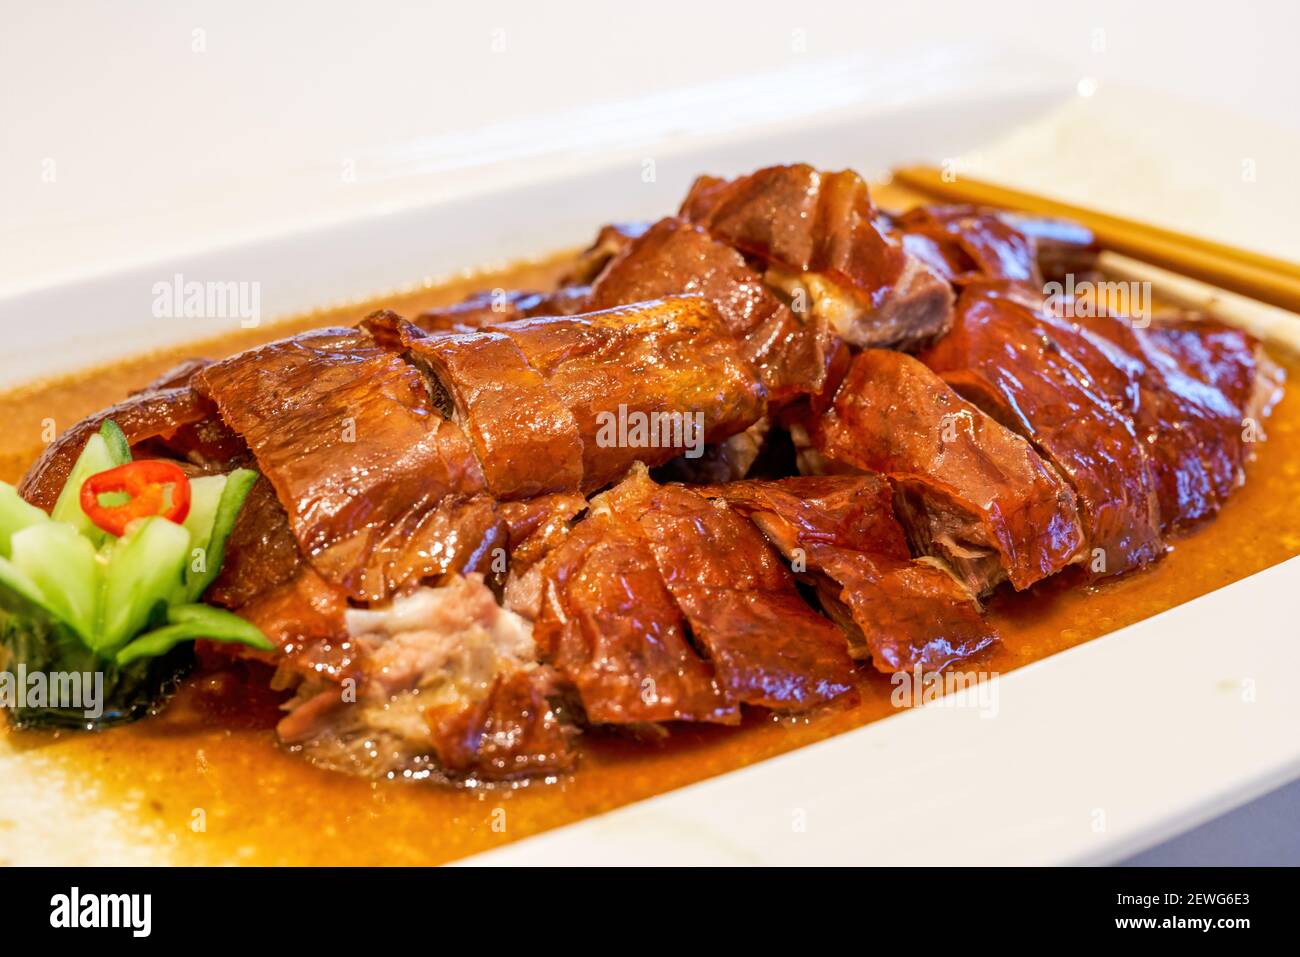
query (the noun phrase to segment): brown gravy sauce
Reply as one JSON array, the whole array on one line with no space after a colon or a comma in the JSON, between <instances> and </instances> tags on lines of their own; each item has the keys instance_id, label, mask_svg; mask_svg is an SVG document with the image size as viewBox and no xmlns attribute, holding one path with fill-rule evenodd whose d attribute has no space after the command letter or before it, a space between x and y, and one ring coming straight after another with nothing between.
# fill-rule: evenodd
<instances>
[{"instance_id":1,"label":"brown gravy sauce","mask_svg":"<svg viewBox=\"0 0 1300 957\"><path fill-rule=\"evenodd\" d=\"M793 719L750 714L740 730L684 725L659 744L588 733L578 771L557 781L507 789L447 789L425 784L368 781L320 770L274 744L277 700L261 687L266 676L232 672L194 676L156 718L96 734L26 732L0 731L17 750L39 749L44 760L67 769L70 780L85 782L87 799L113 803L144 841L164 834L176 861L187 863L326 864L428 864L446 862L750 764L892 714L891 685L883 676L865 670L858 700ZM1273 352L1286 368L1291 388L1267 424L1268 436L1243 486L1215 520L1176 542L1169 556L1149 569L1094 587L1073 584L1063 575L1026 594L999 593L989 611L1002 636L1002 646L975 667L1002 673L1114 631L1300 554L1300 455L1300 360ZM187 356L218 357L310 327L352 322L379 305L410 315L485 288L547 288L570 262L568 254L339 309L306 315L0 394L0 480L15 481L42 449L42 423L52 417L59 430L114 402ZM204 828L192 826L201 809Z\"/></svg>"}]
</instances>

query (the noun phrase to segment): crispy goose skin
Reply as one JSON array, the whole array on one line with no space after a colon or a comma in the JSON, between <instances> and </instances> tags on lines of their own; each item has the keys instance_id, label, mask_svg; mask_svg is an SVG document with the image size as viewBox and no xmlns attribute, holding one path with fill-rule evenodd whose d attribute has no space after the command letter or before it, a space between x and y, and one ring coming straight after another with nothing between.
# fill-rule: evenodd
<instances>
[{"instance_id":1,"label":"crispy goose skin","mask_svg":"<svg viewBox=\"0 0 1300 957\"><path fill-rule=\"evenodd\" d=\"M535 624L534 637L542 660L554 666L576 688L589 722L619 724L681 720L734 723L740 719L737 706L726 699L715 681L713 667L694 650L687 639L685 621L657 569L653 552L639 529L605 509L595 509L545 561L541 612Z\"/></svg>"},{"instance_id":2,"label":"crispy goose skin","mask_svg":"<svg viewBox=\"0 0 1300 957\"><path fill-rule=\"evenodd\" d=\"M1128 410L1117 408L1107 397L1125 391L1129 373L1113 365L1092 343L999 287L968 286L959 300L953 330L919 356L962 396L1011 429L1025 436L1047 460L1056 466L1074 488L1079 503L1089 570L1096 575L1117 574L1152 561L1163 553L1156 482L1150 457L1136 435Z\"/></svg>"},{"instance_id":3,"label":"crispy goose skin","mask_svg":"<svg viewBox=\"0 0 1300 957\"><path fill-rule=\"evenodd\" d=\"M970 592L944 571L910 557L902 529L893 516L891 485L877 474L847 476L811 476L769 481L744 481L698 489L701 495L722 500L750 517L790 562L815 583L825 609L848 632L855 657L871 657L874 667L883 672L912 670L935 671L972 655L997 640L996 632L985 622Z\"/></svg>"},{"instance_id":4,"label":"crispy goose skin","mask_svg":"<svg viewBox=\"0 0 1300 957\"><path fill-rule=\"evenodd\" d=\"M1282 396L1285 375L1282 369L1269 358L1260 342L1249 334L1210 319L1180 316L1156 318L1144 334L1176 362L1182 371L1193 378L1217 389L1242 413L1243 426L1252 425L1257 429Z\"/></svg>"},{"instance_id":5,"label":"crispy goose skin","mask_svg":"<svg viewBox=\"0 0 1300 957\"><path fill-rule=\"evenodd\" d=\"M215 413L214 407L187 386L180 387L141 392L108 409L84 419L58 436L28 470L18 487L19 494L30 503L48 511L52 509L77 459L89 438L98 431L105 420L114 419L132 446L152 440L174 436L183 429L211 420Z\"/></svg>"},{"instance_id":6,"label":"crispy goose skin","mask_svg":"<svg viewBox=\"0 0 1300 957\"><path fill-rule=\"evenodd\" d=\"M589 291L586 287L572 286L548 293L517 290L496 290L479 293L458 304L427 311L415 317L412 324L426 331L466 331L517 319L542 316L572 315L586 310Z\"/></svg>"},{"instance_id":7,"label":"crispy goose skin","mask_svg":"<svg viewBox=\"0 0 1300 957\"><path fill-rule=\"evenodd\" d=\"M1090 310L1077 310L1078 316L1065 321L1104 350L1114 366L1129 369L1138 386L1137 401L1131 412L1137 432L1151 457L1156 476L1162 528L1168 531L1186 527L1214 515L1241 481L1248 445L1243 440L1244 409L1232 402L1220 389L1183 371L1175 357L1160 346L1157 340L1125 319ZM1112 395L1117 405L1127 396Z\"/></svg>"},{"instance_id":8,"label":"crispy goose skin","mask_svg":"<svg viewBox=\"0 0 1300 957\"><path fill-rule=\"evenodd\" d=\"M821 173L806 164L766 168L727 183L708 176L697 180L678 215L705 228L713 237L768 265L768 280L796 297L807 298L810 315L825 319L839 336L856 346L889 345L904 347L941 335L951 321L952 296L947 284L927 267L881 233L865 182L854 172Z\"/></svg>"},{"instance_id":9,"label":"crispy goose skin","mask_svg":"<svg viewBox=\"0 0 1300 957\"><path fill-rule=\"evenodd\" d=\"M744 353L758 370L773 402L801 393L819 392L824 382L830 339L824 320L812 318L802 323L733 248L710 237L702 228L673 217L662 220L625 246L612 260L591 287L590 307L600 309L674 295L701 295L713 304L727 329L745 342Z\"/></svg>"},{"instance_id":10,"label":"crispy goose skin","mask_svg":"<svg viewBox=\"0 0 1300 957\"><path fill-rule=\"evenodd\" d=\"M307 566L301 566L292 578L279 586L265 590L239 609L239 614L259 627L276 646L276 652L263 652L228 643L212 644L208 650L219 657L249 657L277 665L296 678L309 677L336 683L354 672L356 650L348 638L344 622L344 614L347 607L346 596L339 588L326 581Z\"/></svg>"},{"instance_id":11,"label":"crispy goose skin","mask_svg":"<svg viewBox=\"0 0 1300 957\"><path fill-rule=\"evenodd\" d=\"M843 694L853 686L853 666L843 634L834 624L811 609L797 592L792 574L754 526L722 502L711 502L683 486L658 486L641 470L606 494L610 506L624 521L635 522L650 545L662 579L687 620L695 638L715 667L718 685L730 701L784 711L800 711Z\"/></svg>"},{"instance_id":12,"label":"crispy goose skin","mask_svg":"<svg viewBox=\"0 0 1300 957\"><path fill-rule=\"evenodd\" d=\"M472 441L489 491L499 499L525 498L549 492L572 490L581 486L583 477L583 439L574 415L547 386L508 335L486 329L469 333L407 338L409 354L428 365L454 399L457 416Z\"/></svg>"},{"instance_id":13,"label":"crispy goose skin","mask_svg":"<svg viewBox=\"0 0 1300 957\"><path fill-rule=\"evenodd\" d=\"M573 316L515 320L461 333L445 332L423 335L391 314L368 317L365 328L390 345L400 344L414 360L429 369L455 409L473 442L491 491L501 497L520 497L544 491L596 490L621 477L635 461L654 466L744 431L764 415L767 394L739 343L726 329L713 306L698 297L677 297Z\"/></svg>"},{"instance_id":14,"label":"crispy goose skin","mask_svg":"<svg viewBox=\"0 0 1300 957\"><path fill-rule=\"evenodd\" d=\"M342 585L354 598L380 599L404 579L391 574L395 551L426 530L426 520L448 496L472 496L483 488L482 474L464 433L435 409L421 372L359 330L323 328L253 349L203 369L195 378L195 389L215 402L225 422L244 439L287 510L290 525L306 557L326 579ZM445 571L443 555L418 556L407 553L396 561L405 576L410 570Z\"/></svg>"},{"instance_id":15,"label":"crispy goose skin","mask_svg":"<svg viewBox=\"0 0 1300 957\"><path fill-rule=\"evenodd\" d=\"M857 356L828 413L808 420L811 445L829 465L885 473L895 485L900 513L918 550L945 559L976 594L989 590L1005 577L1019 590L1061 570L1080 548L1082 537L1074 492L1025 441L958 396L936 374L911 356L887 350L865 350Z\"/></svg>"},{"instance_id":16,"label":"crispy goose skin","mask_svg":"<svg viewBox=\"0 0 1300 957\"><path fill-rule=\"evenodd\" d=\"M967 206L921 206L896 218L894 225L904 249L921 260L950 282L959 282L971 276L1023 282L1039 290L1044 284L1039 271L1035 243L996 211Z\"/></svg>"},{"instance_id":17,"label":"crispy goose skin","mask_svg":"<svg viewBox=\"0 0 1300 957\"><path fill-rule=\"evenodd\" d=\"M654 466L691 450L693 443L719 441L748 428L766 412L766 392L736 340L725 329L712 306L698 297L668 299L569 317L525 319L492 327L512 339L549 389L575 416L583 445L583 491L596 490L621 477L635 461ZM650 424L638 434L633 431L638 422ZM626 436L618 428L621 420L627 422Z\"/></svg>"},{"instance_id":18,"label":"crispy goose skin","mask_svg":"<svg viewBox=\"0 0 1300 957\"><path fill-rule=\"evenodd\" d=\"M204 600L230 608L240 608L265 591L288 582L297 575L303 563L300 550L289 526L287 514L265 476L259 476L245 500L227 542L224 560L219 574L205 593Z\"/></svg>"}]
</instances>

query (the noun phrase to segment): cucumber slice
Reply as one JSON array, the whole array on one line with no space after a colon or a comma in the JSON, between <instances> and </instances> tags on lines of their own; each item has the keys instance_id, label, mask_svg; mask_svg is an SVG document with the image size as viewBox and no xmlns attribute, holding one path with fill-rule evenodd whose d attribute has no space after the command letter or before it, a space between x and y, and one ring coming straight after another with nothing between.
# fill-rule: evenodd
<instances>
[{"instance_id":1,"label":"cucumber slice","mask_svg":"<svg viewBox=\"0 0 1300 957\"><path fill-rule=\"evenodd\" d=\"M169 624L140 636L116 653L116 662L122 667L137 659L163 655L182 641L203 639L244 644L265 651L273 650L274 646L256 626L244 619L225 610L202 604L189 604L169 607L167 616Z\"/></svg>"},{"instance_id":2,"label":"cucumber slice","mask_svg":"<svg viewBox=\"0 0 1300 957\"><path fill-rule=\"evenodd\" d=\"M178 592L190 550L190 534L183 526L155 516L133 523L109 551L101 602L100 627L91 644L95 650L107 656L148 625L157 607L165 604Z\"/></svg>"},{"instance_id":3,"label":"cucumber slice","mask_svg":"<svg viewBox=\"0 0 1300 957\"><path fill-rule=\"evenodd\" d=\"M47 613L52 613L46 602L41 588L30 577L7 558L0 556L0 609L16 614L27 614L33 606Z\"/></svg>"},{"instance_id":4,"label":"cucumber slice","mask_svg":"<svg viewBox=\"0 0 1300 957\"><path fill-rule=\"evenodd\" d=\"M73 467L51 513L51 517L56 521L65 522L73 526L90 540L97 548L109 535L94 524L81 508L79 498L82 484L90 476L120 465L105 438L98 433L90 437Z\"/></svg>"},{"instance_id":5,"label":"cucumber slice","mask_svg":"<svg viewBox=\"0 0 1300 957\"><path fill-rule=\"evenodd\" d=\"M101 425L99 435L104 438L115 466L125 464L133 460L129 443L120 427L112 419L106 419Z\"/></svg>"},{"instance_id":6,"label":"cucumber slice","mask_svg":"<svg viewBox=\"0 0 1300 957\"><path fill-rule=\"evenodd\" d=\"M23 572L39 589L44 599L43 605L89 642L93 635L97 620L97 607L100 588L100 571L94 547L69 524L47 521L24 529L11 536L12 564Z\"/></svg>"},{"instance_id":7,"label":"cucumber slice","mask_svg":"<svg viewBox=\"0 0 1300 957\"><path fill-rule=\"evenodd\" d=\"M245 500L259 473L240 468L224 476L212 476L191 480L191 507L185 523L191 534L191 552L185 575L184 598L190 602L196 602L219 573L223 563L226 543Z\"/></svg>"},{"instance_id":8,"label":"cucumber slice","mask_svg":"<svg viewBox=\"0 0 1300 957\"><path fill-rule=\"evenodd\" d=\"M11 557L10 542L13 534L25 528L47 522L50 518L41 509L28 503L21 498L14 487L6 483L0 483L0 557Z\"/></svg>"}]
</instances>

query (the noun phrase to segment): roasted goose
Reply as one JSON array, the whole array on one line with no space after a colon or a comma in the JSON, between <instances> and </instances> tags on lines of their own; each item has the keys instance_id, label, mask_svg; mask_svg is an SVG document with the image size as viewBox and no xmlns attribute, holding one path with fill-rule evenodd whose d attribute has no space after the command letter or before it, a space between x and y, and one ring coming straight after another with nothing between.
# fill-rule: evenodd
<instances>
[{"instance_id":1,"label":"roasted goose","mask_svg":"<svg viewBox=\"0 0 1300 957\"><path fill-rule=\"evenodd\" d=\"M492 293L407 319L381 311L352 327L311 330L213 363L195 360L61 435L30 470L18 490L27 503L56 513L86 449L111 419L129 454L172 462L195 479L255 468L204 599L257 627L253 638L199 643L204 662L241 655L274 666L273 686L290 693L278 736L319 763L358 774L492 780L569 771L579 759L578 731L609 726L643 736L682 722L738 723L745 708L793 713L851 697L873 672L926 671L973 661L998 639L979 602L1001 586L1024 591L1055 575L1112 576L1159 559L1170 537L1214 515L1238 484L1282 381L1253 338L1204 318L1166 317L1145 322L1047 297L1044 282L1093 268L1096 245L1084 229L972 207L923 207L894 217L875 209L858 175L791 165L728 180L699 178L675 217L603 228L557 290Z\"/></svg>"}]
</instances>

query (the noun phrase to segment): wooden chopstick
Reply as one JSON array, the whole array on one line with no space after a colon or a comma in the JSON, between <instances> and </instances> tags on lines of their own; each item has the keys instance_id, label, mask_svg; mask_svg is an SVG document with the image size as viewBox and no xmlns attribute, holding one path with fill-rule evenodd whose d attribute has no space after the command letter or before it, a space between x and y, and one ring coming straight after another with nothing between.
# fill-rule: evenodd
<instances>
[{"instance_id":1,"label":"wooden chopstick","mask_svg":"<svg viewBox=\"0 0 1300 957\"><path fill-rule=\"evenodd\" d=\"M942 171L926 165L895 170L894 181L914 190L949 201L987 205L1073 220L1089 228L1103 247L1294 312L1300 312L1300 264L1184 234L962 176L946 180Z\"/></svg>"},{"instance_id":2,"label":"wooden chopstick","mask_svg":"<svg viewBox=\"0 0 1300 957\"><path fill-rule=\"evenodd\" d=\"M1098 267L1107 277L1150 282L1152 290L1162 298L1186 309L1208 313L1226 324L1240 328L1267 343L1282 346L1294 353L1300 354L1300 324L1293 313L1144 262L1107 250L1099 258Z\"/></svg>"}]
</instances>

